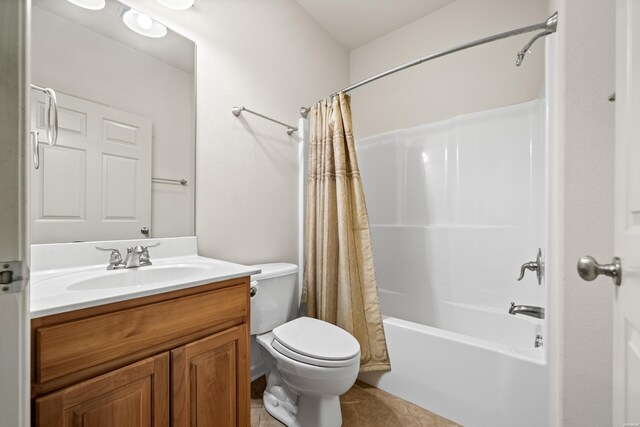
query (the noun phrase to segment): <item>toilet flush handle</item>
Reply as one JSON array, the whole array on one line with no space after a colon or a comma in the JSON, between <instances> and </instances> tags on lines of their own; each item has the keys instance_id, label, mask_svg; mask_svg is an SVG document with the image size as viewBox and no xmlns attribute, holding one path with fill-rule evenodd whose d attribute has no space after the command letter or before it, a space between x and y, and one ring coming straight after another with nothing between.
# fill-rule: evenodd
<instances>
[{"instance_id":1,"label":"toilet flush handle","mask_svg":"<svg viewBox=\"0 0 640 427\"><path fill-rule=\"evenodd\" d=\"M252 298L257 294L258 290L257 282L253 281L255 282L251 282L250 289L250 297Z\"/></svg>"}]
</instances>

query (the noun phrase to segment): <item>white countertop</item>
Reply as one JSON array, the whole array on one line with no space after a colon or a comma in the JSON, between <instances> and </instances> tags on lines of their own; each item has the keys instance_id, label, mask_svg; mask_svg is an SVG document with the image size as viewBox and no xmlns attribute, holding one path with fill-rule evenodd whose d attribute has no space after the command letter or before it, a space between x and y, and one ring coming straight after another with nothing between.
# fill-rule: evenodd
<instances>
[{"instance_id":1,"label":"white countertop","mask_svg":"<svg viewBox=\"0 0 640 427\"><path fill-rule=\"evenodd\" d=\"M108 253L100 253L104 261L100 264L87 264L96 259L93 246L109 244L113 247L115 242L87 242L78 244L32 245L32 258L37 258L32 265L48 268L31 272L30 300L31 318L35 318L177 290L225 280L253 275L261 271L257 268L199 256L195 252L195 238L156 239L143 242L149 244L160 240L164 246L162 256L155 258L150 248L152 266L106 271ZM72 251L78 258L76 266L70 266L69 257ZM118 242L121 246L138 244L138 241ZM176 251L169 250L172 244L176 244L181 249ZM193 239L193 242L186 241L186 251L184 239ZM56 258L60 258L60 262L56 263ZM41 258L46 257L46 262Z\"/></svg>"}]
</instances>

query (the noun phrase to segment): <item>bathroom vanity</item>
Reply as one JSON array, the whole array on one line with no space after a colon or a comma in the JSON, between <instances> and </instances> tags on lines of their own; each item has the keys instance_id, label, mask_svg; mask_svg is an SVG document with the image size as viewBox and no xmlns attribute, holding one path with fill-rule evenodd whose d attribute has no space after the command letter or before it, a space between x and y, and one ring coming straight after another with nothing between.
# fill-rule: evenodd
<instances>
[{"instance_id":1,"label":"bathroom vanity","mask_svg":"<svg viewBox=\"0 0 640 427\"><path fill-rule=\"evenodd\" d=\"M164 37L148 37L130 32L125 16L141 15L157 26L161 24L115 0L107 0L102 10L84 10L78 2L34 0L31 15L30 93L30 138L28 217L31 248L30 306L31 322L31 391L34 426L249 426L249 277L260 270L227 262L198 257L195 236L195 205L196 43L165 26ZM133 250L126 260L119 258L129 246Z\"/></svg>"},{"instance_id":2,"label":"bathroom vanity","mask_svg":"<svg viewBox=\"0 0 640 427\"><path fill-rule=\"evenodd\" d=\"M36 272L32 290L31 338L32 342L32 406L34 426L91 426L102 425L135 426L250 426L249 361L249 276L257 271L245 266L179 253L162 239L173 257L160 258L151 266L130 270L107 271L105 266L88 266ZM67 252L67 259L73 259L72 252L82 253L91 243L56 245L33 245L32 254L36 263L55 247L57 252ZM144 277L152 277L155 270L168 279L144 283ZM195 238L186 238L181 244L195 252ZM171 271L185 271L183 278L173 278ZM103 277L111 278L110 286L103 286ZM101 288L92 287L96 282Z\"/></svg>"}]
</instances>

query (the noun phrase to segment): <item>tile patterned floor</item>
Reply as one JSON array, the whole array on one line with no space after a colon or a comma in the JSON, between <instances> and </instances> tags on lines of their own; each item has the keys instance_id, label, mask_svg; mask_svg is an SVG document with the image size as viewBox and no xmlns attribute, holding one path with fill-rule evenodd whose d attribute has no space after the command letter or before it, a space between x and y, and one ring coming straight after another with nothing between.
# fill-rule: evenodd
<instances>
[{"instance_id":1,"label":"tile patterned floor","mask_svg":"<svg viewBox=\"0 0 640 427\"><path fill-rule=\"evenodd\" d=\"M455 423L367 384L357 381L355 385L340 398L344 427L461 427ZM254 381L251 385L251 427L283 427L281 423L269 415L262 403L262 394L266 385L264 376Z\"/></svg>"}]
</instances>

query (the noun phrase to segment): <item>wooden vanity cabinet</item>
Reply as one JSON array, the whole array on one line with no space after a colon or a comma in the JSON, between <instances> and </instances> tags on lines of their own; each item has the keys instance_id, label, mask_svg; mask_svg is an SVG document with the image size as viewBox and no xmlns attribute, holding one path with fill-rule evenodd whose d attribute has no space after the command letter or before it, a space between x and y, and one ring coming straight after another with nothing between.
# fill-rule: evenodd
<instances>
[{"instance_id":1,"label":"wooden vanity cabinet","mask_svg":"<svg viewBox=\"0 0 640 427\"><path fill-rule=\"evenodd\" d=\"M40 427L76 427L201 426L250 427L249 360L249 278L245 277L147 297L49 316L32 320L32 371L33 425Z\"/></svg>"}]
</instances>

